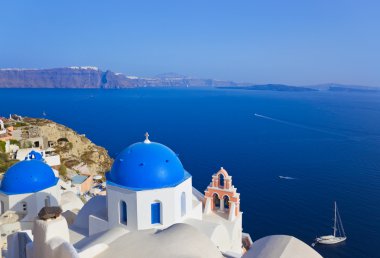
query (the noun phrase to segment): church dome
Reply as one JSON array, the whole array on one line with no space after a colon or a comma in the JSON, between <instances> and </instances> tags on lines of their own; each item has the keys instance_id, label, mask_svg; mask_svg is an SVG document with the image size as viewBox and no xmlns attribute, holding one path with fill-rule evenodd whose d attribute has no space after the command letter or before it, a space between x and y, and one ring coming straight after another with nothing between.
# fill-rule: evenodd
<instances>
[{"instance_id":1,"label":"church dome","mask_svg":"<svg viewBox=\"0 0 380 258\"><path fill-rule=\"evenodd\" d=\"M151 142L147 139L143 142L137 143L131 145L120 153L115 160L111 170L107 175L108 182L131 189L138 190L163 188L177 185L189 177L190 175L185 171L181 162L175 153L169 148L159 143Z\"/></svg>"},{"instance_id":2,"label":"church dome","mask_svg":"<svg viewBox=\"0 0 380 258\"><path fill-rule=\"evenodd\" d=\"M54 173L51 167L44 163L40 157L33 152L26 160L18 162L9 168L6 172L1 182L0 191L1 191L7 194L17 194L32 193L40 191L53 186L58 182L58 178L56 178Z\"/></svg>"}]
</instances>

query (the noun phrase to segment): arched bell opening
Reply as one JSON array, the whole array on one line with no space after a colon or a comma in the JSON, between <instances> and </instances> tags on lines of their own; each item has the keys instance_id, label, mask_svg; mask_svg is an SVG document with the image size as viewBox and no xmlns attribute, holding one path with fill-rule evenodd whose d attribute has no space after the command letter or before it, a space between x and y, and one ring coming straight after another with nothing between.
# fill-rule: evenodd
<instances>
[{"instance_id":1,"label":"arched bell opening","mask_svg":"<svg viewBox=\"0 0 380 258\"><path fill-rule=\"evenodd\" d=\"M219 180L219 188L224 188L225 185L224 182L225 179L223 174L220 174L218 178Z\"/></svg>"},{"instance_id":2,"label":"arched bell opening","mask_svg":"<svg viewBox=\"0 0 380 258\"><path fill-rule=\"evenodd\" d=\"M230 206L229 202L230 200L228 196L226 194L223 198L224 208L225 210L229 210Z\"/></svg>"},{"instance_id":3,"label":"arched bell opening","mask_svg":"<svg viewBox=\"0 0 380 258\"><path fill-rule=\"evenodd\" d=\"M220 207L220 201L219 196L215 193L214 192L213 199L213 203L214 209L219 209Z\"/></svg>"}]
</instances>

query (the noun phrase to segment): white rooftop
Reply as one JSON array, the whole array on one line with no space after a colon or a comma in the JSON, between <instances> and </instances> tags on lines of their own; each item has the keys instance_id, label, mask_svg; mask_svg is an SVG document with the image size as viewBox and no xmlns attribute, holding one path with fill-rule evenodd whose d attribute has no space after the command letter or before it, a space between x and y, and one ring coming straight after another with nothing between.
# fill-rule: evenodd
<instances>
[{"instance_id":1,"label":"white rooftop","mask_svg":"<svg viewBox=\"0 0 380 258\"><path fill-rule=\"evenodd\" d=\"M272 235L270 236L264 237L254 242L249 250L243 257L244 258L301 258L322 258L322 256L318 253L310 246L306 244L300 240L292 236L284 235Z\"/></svg>"},{"instance_id":2,"label":"white rooftop","mask_svg":"<svg viewBox=\"0 0 380 258\"><path fill-rule=\"evenodd\" d=\"M184 224L176 224L166 229L157 231L153 230L136 231L121 235L121 230L117 231L118 227L111 230L100 236L94 236L96 240L85 247L88 247L100 241L100 243L107 243L108 247L105 252L101 253L94 257L98 258L121 257L148 257L154 257L167 258L171 257L182 258L194 257L221 258L223 257L221 253L209 238L190 225Z\"/></svg>"}]
</instances>

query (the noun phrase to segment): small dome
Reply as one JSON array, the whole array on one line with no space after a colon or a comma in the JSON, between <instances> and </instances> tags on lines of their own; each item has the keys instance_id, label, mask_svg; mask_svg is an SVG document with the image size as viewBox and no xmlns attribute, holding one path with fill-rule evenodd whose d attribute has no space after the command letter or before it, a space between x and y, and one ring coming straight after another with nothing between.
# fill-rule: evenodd
<instances>
[{"instance_id":1,"label":"small dome","mask_svg":"<svg viewBox=\"0 0 380 258\"><path fill-rule=\"evenodd\" d=\"M1 182L0 191L4 192L8 194L13 194L34 193L53 186L58 182L58 178L56 178L52 169L40 159L28 159L19 162L15 164L7 170Z\"/></svg>"},{"instance_id":2,"label":"small dome","mask_svg":"<svg viewBox=\"0 0 380 258\"><path fill-rule=\"evenodd\" d=\"M26 160L31 159L39 160L43 160L42 154L39 152L37 152L33 150L25 157Z\"/></svg>"},{"instance_id":3,"label":"small dome","mask_svg":"<svg viewBox=\"0 0 380 258\"><path fill-rule=\"evenodd\" d=\"M107 175L107 180L118 185L137 190L162 188L175 186L189 177L189 174L185 171L181 162L175 153L169 148L164 145L146 140L144 142L136 143L123 150L116 158L111 170Z\"/></svg>"}]
</instances>

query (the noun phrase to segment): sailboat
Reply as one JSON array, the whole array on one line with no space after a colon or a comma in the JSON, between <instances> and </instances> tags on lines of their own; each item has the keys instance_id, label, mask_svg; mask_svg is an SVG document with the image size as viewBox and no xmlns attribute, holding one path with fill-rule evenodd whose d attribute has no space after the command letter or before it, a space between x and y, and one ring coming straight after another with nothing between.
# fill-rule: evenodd
<instances>
[{"instance_id":1,"label":"sailboat","mask_svg":"<svg viewBox=\"0 0 380 258\"><path fill-rule=\"evenodd\" d=\"M339 213L336 202L334 202L334 207L335 209L334 214L334 218L333 235L322 236L315 239L315 243L324 244L336 244L344 241L347 239L343 226Z\"/></svg>"}]
</instances>

